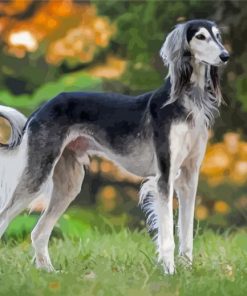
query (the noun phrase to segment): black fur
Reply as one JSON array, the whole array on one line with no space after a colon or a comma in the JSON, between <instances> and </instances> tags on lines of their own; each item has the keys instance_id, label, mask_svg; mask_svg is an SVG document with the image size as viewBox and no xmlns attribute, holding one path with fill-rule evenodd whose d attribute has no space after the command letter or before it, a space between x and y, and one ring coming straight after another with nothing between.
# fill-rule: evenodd
<instances>
[{"instance_id":1,"label":"black fur","mask_svg":"<svg viewBox=\"0 0 247 296\"><path fill-rule=\"evenodd\" d=\"M217 25L212 21L208 21L197 19L199 20L188 21L186 24L186 32L187 40L189 43L199 29L202 28L202 27L207 29L211 35L211 38L212 36L213 40L216 40L212 31L212 27Z\"/></svg>"}]
</instances>

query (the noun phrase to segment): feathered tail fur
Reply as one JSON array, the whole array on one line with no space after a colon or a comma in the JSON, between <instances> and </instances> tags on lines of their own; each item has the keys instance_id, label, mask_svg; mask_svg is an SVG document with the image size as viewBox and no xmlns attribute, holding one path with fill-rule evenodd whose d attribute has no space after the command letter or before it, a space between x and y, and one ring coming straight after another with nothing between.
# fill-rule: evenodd
<instances>
[{"instance_id":1,"label":"feathered tail fur","mask_svg":"<svg viewBox=\"0 0 247 296\"><path fill-rule=\"evenodd\" d=\"M12 108L4 106L0 106L0 116L8 120L11 126L11 136L7 144L0 143L0 210L4 208L4 207L11 199L15 189L25 168L27 157L27 143L26 136L23 136L23 130L27 120L25 116L16 110Z\"/></svg>"},{"instance_id":2,"label":"feathered tail fur","mask_svg":"<svg viewBox=\"0 0 247 296\"><path fill-rule=\"evenodd\" d=\"M156 214L157 210L156 207L158 206L157 201L158 192L157 187L157 182L155 177L150 177L142 184L139 195L139 204L144 212L147 218L146 222L148 227L148 230L153 233L154 233L154 240L156 240L157 236L158 225L157 224L157 218Z\"/></svg>"}]
</instances>

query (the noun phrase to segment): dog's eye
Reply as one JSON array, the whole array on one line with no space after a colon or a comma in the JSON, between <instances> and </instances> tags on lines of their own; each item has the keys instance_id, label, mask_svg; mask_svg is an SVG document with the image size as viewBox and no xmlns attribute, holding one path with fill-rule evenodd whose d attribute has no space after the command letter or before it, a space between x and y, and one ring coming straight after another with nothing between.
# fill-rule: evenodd
<instances>
[{"instance_id":1,"label":"dog's eye","mask_svg":"<svg viewBox=\"0 0 247 296\"><path fill-rule=\"evenodd\" d=\"M197 39L201 40L205 40L206 38L203 34L199 34L195 36Z\"/></svg>"}]
</instances>

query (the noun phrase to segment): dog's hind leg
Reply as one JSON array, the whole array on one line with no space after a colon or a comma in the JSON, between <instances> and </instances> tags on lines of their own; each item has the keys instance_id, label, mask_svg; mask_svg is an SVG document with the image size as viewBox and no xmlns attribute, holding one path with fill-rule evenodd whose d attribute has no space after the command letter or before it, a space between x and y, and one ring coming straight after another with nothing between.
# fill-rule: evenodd
<instances>
[{"instance_id":1,"label":"dog's hind leg","mask_svg":"<svg viewBox=\"0 0 247 296\"><path fill-rule=\"evenodd\" d=\"M36 192L32 192L32 193L29 192L27 184L28 184L26 176L25 176L23 177L22 177L14 192L13 197L5 206L1 211L0 214L0 237L1 237L7 228L10 222L28 206L33 200L39 196L41 192L43 193L49 198L52 192L53 183L51 178L48 178L46 182L43 185L41 189Z\"/></svg>"},{"instance_id":2,"label":"dog's hind leg","mask_svg":"<svg viewBox=\"0 0 247 296\"><path fill-rule=\"evenodd\" d=\"M52 272L54 269L51 262L48 251L48 244L51 233L57 221L77 195L79 194L84 176L84 168L82 163L78 161L76 154L72 151L65 149L55 168L53 178L54 187L50 202L47 208L41 217L31 234L32 242L35 252L35 260L37 268L41 268Z\"/></svg>"},{"instance_id":3,"label":"dog's hind leg","mask_svg":"<svg viewBox=\"0 0 247 296\"><path fill-rule=\"evenodd\" d=\"M42 143L38 137L40 142L34 144L30 141L36 140L31 137L28 141L28 160L26 166L23 170L23 172L11 197L0 211L0 238L8 226L12 219L19 214L35 199L41 194L45 194L48 200L52 192L53 185L52 178L53 172L55 165L59 158L61 145L54 146L52 142L52 137L46 137L50 139L50 143L47 139L47 147L42 149L45 151L41 153L37 153L37 147L40 147Z\"/></svg>"}]
</instances>

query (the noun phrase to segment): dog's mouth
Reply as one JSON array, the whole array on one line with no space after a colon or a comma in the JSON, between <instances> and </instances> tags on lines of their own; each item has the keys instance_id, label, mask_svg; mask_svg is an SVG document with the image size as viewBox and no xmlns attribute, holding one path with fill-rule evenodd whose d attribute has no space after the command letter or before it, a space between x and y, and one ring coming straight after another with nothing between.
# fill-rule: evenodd
<instances>
[{"instance_id":1,"label":"dog's mouth","mask_svg":"<svg viewBox=\"0 0 247 296\"><path fill-rule=\"evenodd\" d=\"M226 62L221 61L217 63L212 64L207 62L203 60L201 60L201 64L202 63L206 65L212 66L219 67L223 65L226 65L227 64L227 60Z\"/></svg>"}]
</instances>

